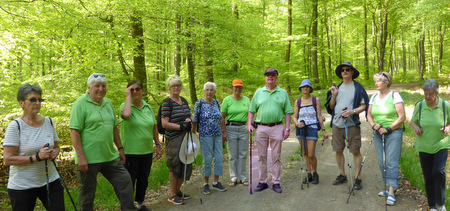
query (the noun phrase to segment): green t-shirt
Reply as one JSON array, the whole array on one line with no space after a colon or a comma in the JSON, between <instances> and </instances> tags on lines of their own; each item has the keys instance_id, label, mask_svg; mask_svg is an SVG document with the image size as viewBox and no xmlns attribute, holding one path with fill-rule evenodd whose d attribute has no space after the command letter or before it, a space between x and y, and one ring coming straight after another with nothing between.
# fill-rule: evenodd
<instances>
[{"instance_id":1,"label":"green t-shirt","mask_svg":"<svg viewBox=\"0 0 450 211\"><path fill-rule=\"evenodd\" d=\"M442 105L442 100L440 97L437 105L434 109L430 109L424 99L422 102L422 107L420 125L422 128L422 133L420 136L416 136L416 140L414 146L417 151L432 154L434 154L443 149L450 149L450 136L444 137L444 133L440 130L444 125L444 121ZM417 103L414 110L413 115L411 120L417 124L419 123L419 103ZM447 101L445 104L446 121L445 124L450 124L450 105Z\"/></svg>"},{"instance_id":2,"label":"green t-shirt","mask_svg":"<svg viewBox=\"0 0 450 211\"><path fill-rule=\"evenodd\" d=\"M231 95L226 97L225 97L222 103L221 112L227 114L226 120L229 121L239 122L243 122L246 123L248 118L248 113L250 102L249 98L245 96L243 96L241 100L238 100L234 99Z\"/></svg>"},{"instance_id":3,"label":"green t-shirt","mask_svg":"<svg viewBox=\"0 0 450 211\"><path fill-rule=\"evenodd\" d=\"M101 105L94 103L88 94L86 94L76 100L72 107L69 128L78 130L80 133L81 142L83 150L89 164L91 164L111 161L119 157L118 153L114 146L114 141L113 130L118 124L111 101L103 97ZM75 157L75 163L78 163L77 157Z\"/></svg>"},{"instance_id":4,"label":"green t-shirt","mask_svg":"<svg viewBox=\"0 0 450 211\"><path fill-rule=\"evenodd\" d=\"M121 117L122 124L120 130L120 135L123 146L126 154L142 155L152 153L153 151L153 129L156 124L156 119L152 107L143 100L141 100L143 104L141 110L132 103L131 104L131 110L132 114L129 119L124 119ZM120 107L121 114L124 107L125 103L122 103Z\"/></svg>"},{"instance_id":5,"label":"green t-shirt","mask_svg":"<svg viewBox=\"0 0 450 211\"><path fill-rule=\"evenodd\" d=\"M280 122L284 120L286 114L289 114L293 112L292 109L287 92L283 89L277 86L275 90L271 92L265 87L258 89L255 93L252 100L250 107L250 112L258 114L255 121L259 123L263 123L267 124Z\"/></svg>"}]
</instances>

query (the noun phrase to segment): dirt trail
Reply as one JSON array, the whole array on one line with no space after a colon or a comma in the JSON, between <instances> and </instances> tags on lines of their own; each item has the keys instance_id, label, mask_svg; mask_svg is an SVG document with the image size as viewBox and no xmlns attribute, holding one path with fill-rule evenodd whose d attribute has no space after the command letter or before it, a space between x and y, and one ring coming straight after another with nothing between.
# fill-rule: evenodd
<instances>
[{"instance_id":1,"label":"dirt trail","mask_svg":"<svg viewBox=\"0 0 450 211\"><path fill-rule=\"evenodd\" d=\"M301 190L300 160L291 161L290 158L299 145L294 132L291 137L283 142L282 157L283 171L281 185L284 193L279 194L270 189L250 195L246 186L239 185L234 187L228 187L229 176L228 171L228 162L224 158L224 176L219 179L228 190L224 192L213 191L210 195L199 195L198 187L200 177L193 177L186 187L186 193L192 194L192 198L186 201L184 205L174 205L167 201L168 193L162 195L157 199L155 204L147 205L153 210L271 210L385 210L385 198L376 195L384 187L373 144L370 149L362 171L363 190L355 190L355 195L351 197L349 203L346 203L348 195L348 183L336 186L331 184L339 173L335 159L335 154L332 150L330 140L326 140L324 146L321 139L316 148L316 155L318 159L318 172L320 176L320 183L316 185L310 184L309 187L304 186L304 190ZM387 210L423 210L422 205L411 197L409 187L401 187L402 191L397 196L397 205L389 206ZM364 114L361 114L362 147L360 152L364 155L368 148L371 137L371 128L365 120ZM331 117L324 111L328 126ZM200 196L204 202L200 205ZM368 92L374 93L373 89ZM349 175L347 167L346 174ZM353 167L353 159L351 159Z\"/></svg>"}]
</instances>

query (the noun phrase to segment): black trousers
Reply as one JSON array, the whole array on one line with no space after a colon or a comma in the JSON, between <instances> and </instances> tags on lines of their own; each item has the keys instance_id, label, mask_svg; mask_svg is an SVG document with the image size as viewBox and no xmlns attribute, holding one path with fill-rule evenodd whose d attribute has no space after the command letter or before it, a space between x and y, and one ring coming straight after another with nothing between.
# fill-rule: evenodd
<instances>
[{"instance_id":1,"label":"black trousers","mask_svg":"<svg viewBox=\"0 0 450 211\"><path fill-rule=\"evenodd\" d=\"M52 210L56 211L65 210L64 203L64 190L59 179L57 179L49 184L50 207L48 201L47 194L47 190L46 185L38 188L33 188L25 190L18 190L8 189L8 192L12 207L12 211L33 211L36 203L36 199L39 198L46 209L50 211Z\"/></svg>"},{"instance_id":2,"label":"black trousers","mask_svg":"<svg viewBox=\"0 0 450 211\"><path fill-rule=\"evenodd\" d=\"M436 206L441 206L445 204L446 184L446 164L448 156L448 149L442 149L435 154L431 154L419 152L420 161L425 184L425 189L427 194L428 204L430 208L436 208Z\"/></svg>"},{"instance_id":3,"label":"black trousers","mask_svg":"<svg viewBox=\"0 0 450 211\"><path fill-rule=\"evenodd\" d=\"M131 177L132 182L135 193L135 202L143 202L145 197L146 190L148 186L148 177L149 177L152 164L152 157L153 153L142 155L132 155L126 154L126 162L125 167L128 171Z\"/></svg>"}]
</instances>

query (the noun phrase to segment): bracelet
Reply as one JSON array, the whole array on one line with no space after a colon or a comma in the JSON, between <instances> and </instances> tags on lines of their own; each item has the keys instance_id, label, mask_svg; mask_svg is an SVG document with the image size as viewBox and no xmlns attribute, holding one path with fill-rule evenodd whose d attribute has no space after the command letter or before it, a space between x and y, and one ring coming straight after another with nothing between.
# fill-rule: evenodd
<instances>
[{"instance_id":1,"label":"bracelet","mask_svg":"<svg viewBox=\"0 0 450 211\"><path fill-rule=\"evenodd\" d=\"M323 129L321 130L325 132L327 130Z\"/></svg>"},{"instance_id":2,"label":"bracelet","mask_svg":"<svg viewBox=\"0 0 450 211\"><path fill-rule=\"evenodd\" d=\"M124 147L120 147L116 150L120 151L118 150L124 149Z\"/></svg>"},{"instance_id":3,"label":"bracelet","mask_svg":"<svg viewBox=\"0 0 450 211\"><path fill-rule=\"evenodd\" d=\"M39 156L39 152L40 151L36 152L36 160L39 161L37 162L42 161Z\"/></svg>"},{"instance_id":4,"label":"bracelet","mask_svg":"<svg viewBox=\"0 0 450 211\"><path fill-rule=\"evenodd\" d=\"M388 134L392 132L392 129L389 127L386 128Z\"/></svg>"},{"instance_id":5,"label":"bracelet","mask_svg":"<svg viewBox=\"0 0 450 211\"><path fill-rule=\"evenodd\" d=\"M377 125L375 123L372 127L373 130L376 130L373 128Z\"/></svg>"},{"instance_id":6,"label":"bracelet","mask_svg":"<svg viewBox=\"0 0 450 211\"><path fill-rule=\"evenodd\" d=\"M29 155L30 164L31 163L33 163L32 155Z\"/></svg>"}]
</instances>

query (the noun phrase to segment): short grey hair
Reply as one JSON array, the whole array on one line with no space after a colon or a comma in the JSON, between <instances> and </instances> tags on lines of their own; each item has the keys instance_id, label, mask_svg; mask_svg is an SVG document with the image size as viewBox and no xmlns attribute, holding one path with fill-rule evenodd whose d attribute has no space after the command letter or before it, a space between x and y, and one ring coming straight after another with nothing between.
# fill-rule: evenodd
<instances>
[{"instance_id":1,"label":"short grey hair","mask_svg":"<svg viewBox=\"0 0 450 211\"><path fill-rule=\"evenodd\" d=\"M204 85L204 89L202 90L206 90L206 87L209 86L213 86L214 92L216 89L216 84L213 82L206 82Z\"/></svg>"},{"instance_id":2,"label":"short grey hair","mask_svg":"<svg viewBox=\"0 0 450 211\"><path fill-rule=\"evenodd\" d=\"M381 72L374 74L373 79L375 82L377 79L383 81L388 81L388 83L387 87L390 88L391 84L392 86L393 79L391 75L387 72Z\"/></svg>"},{"instance_id":3,"label":"short grey hair","mask_svg":"<svg viewBox=\"0 0 450 211\"><path fill-rule=\"evenodd\" d=\"M98 73L94 73L90 75L87 81L88 88L89 86L90 88L92 84L95 83L99 82L107 84L106 76L104 74Z\"/></svg>"},{"instance_id":4,"label":"short grey hair","mask_svg":"<svg viewBox=\"0 0 450 211\"><path fill-rule=\"evenodd\" d=\"M170 88L172 85L177 84L182 85L182 81L181 80L177 75L172 75L174 76L169 76L171 77L167 78L166 83L167 88Z\"/></svg>"},{"instance_id":5,"label":"short grey hair","mask_svg":"<svg viewBox=\"0 0 450 211\"><path fill-rule=\"evenodd\" d=\"M17 101L25 101L28 94L32 92L35 92L42 96L42 90L38 84L34 84L32 85L28 83L26 83L19 88L17 96Z\"/></svg>"},{"instance_id":6,"label":"short grey hair","mask_svg":"<svg viewBox=\"0 0 450 211\"><path fill-rule=\"evenodd\" d=\"M424 91L431 90L435 91L435 93L439 93L439 85L437 81L433 79L427 79L424 83L422 87L422 88Z\"/></svg>"}]
</instances>

